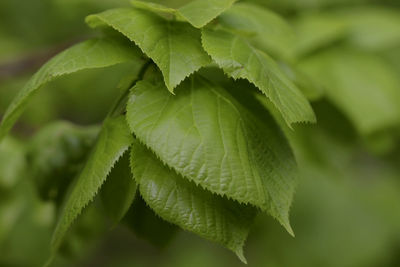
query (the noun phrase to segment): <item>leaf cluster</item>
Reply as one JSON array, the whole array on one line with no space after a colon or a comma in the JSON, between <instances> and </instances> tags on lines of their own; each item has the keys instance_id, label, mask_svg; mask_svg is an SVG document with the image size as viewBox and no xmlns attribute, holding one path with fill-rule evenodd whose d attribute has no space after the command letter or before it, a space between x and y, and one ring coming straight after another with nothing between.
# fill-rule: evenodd
<instances>
[{"instance_id":1,"label":"leaf cluster","mask_svg":"<svg viewBox=\"0 0 400 267\"><path fill-rule=\"evenodd\" d=\"M390 30L380 36L365 38L363 34L371 19L367 9L354 19L345 12L336 12L327 16L310 15L296 18L295 28L277 14L256 4L231 0L196 0L177 8L132 0L132 7L113 9L86 17L86 24L103 32L101 37L85 41L70 48L51 59L35 74L9 106L0 125L0 139L5 137L24 110L30 98L44 85L59 77L87 69L104 68L128 61L142 70L125 78L119 85L120 95L99 128L79 128L66 123L56 124L42 131L33 139L28 153L42 197L55 200L60 205L60 215L52 240L53 255L58 251L68 230L76 219L99 193L105 210L114 223L123 222L133 225L134 230L143 229L139 216L151 221L153 226L164 225L169 233L176 231L169 223L227 247L244 262L243 246L257 213L265 213L276 219L290 234L294 235L289 220L289 213L299 176L294 147L298 146L297 123L316 123L316 116L310 102L325 96L350 119L358 133L367 141L400 124L400 84L392 69L379 57L369 53L400 42L400 33ZM388 25L400 25L399 20L388 18ZM342 42L338 49L328 46L333 42ZM353 88L355 84L363 84L362 91ZM322 23L325 28L321 32L317 26ZM356 53L354 47L365 49Z\"/></svg>"}]
</instances>

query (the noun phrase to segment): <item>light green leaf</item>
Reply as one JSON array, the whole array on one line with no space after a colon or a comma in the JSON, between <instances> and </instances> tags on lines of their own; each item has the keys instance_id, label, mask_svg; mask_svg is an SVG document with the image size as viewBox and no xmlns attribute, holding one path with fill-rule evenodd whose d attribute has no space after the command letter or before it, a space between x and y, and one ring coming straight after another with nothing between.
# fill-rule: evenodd
<instances>
[{"instance_id":1,"label":"light green leaf","mask_svg":"<svg viewBox=\"0 0 400 267\"><path fill-rule=\"evenodd\" d=\"M86 21L91 27L106 26L110 26L125 35L139 46L143 51L147 55L155 62L162 72L168 89L172 92L175 87L190 74L211 62L210 58L202 48L200 32L186 23L167 20L157 15L144 10L137 9L121 8L106 11L100 14L88 16Z\"/></svg>"},{"instance_id":2,"label":"light green leaf","mask_svg":"<svg viewBox=\"0 0 400 267\"><path fill-rule=\"evenodd\" d=\"M121 159L116 163L103 186L100 192L101 198L106 211L111 218L113 219L114 223L118 223L124 216L130 207L135 197L137 187L132 174L130 166L130 155L127 151Z\"/></svg>"},{"instance_id":3,"label":"light green leaf","mask_svg":"<svg viewBox=\"0 0 400 267\"><path fill-rule=\"evenodd\" d=\"M304 61L300 65L301 68L315 78L324 86L327 97L342 111L347 115L361 134L368 135L374 132L382 130L386 128L395 126L400 124L400 84L396 73L391 69L389 65L377 56L347 48L336 48L316 55Z\"/></svg>"},{"instance_id":4,"label":"light green leaf","mask_svg":"<svg viewBox=\"0 0 400 267\"><path fill-rule=\"evenodd\" d=\"M159 4L144 2L135 0L131 2L135 7L145 9L153 12L162 13L166 13L177 16L179 18L190 23L192 25L197 28L201 28L203 27L217 17L226 10L229 9L236 0L198 0L192 1L185 5L177 9L170 8Z\"/></svg>"},{"instance_id":5,"label":"light green leaf","mask_svg":"<svg viewBox=\"0 0 400 267\"><path fill-rule=\"evenodd\" d=\"M123 115L115 118L110 118L105 121L100 133L96 144L90 155L88 160L80 175L77 178L76 182L67 198L52 239L52 247L54 252L58 249L66 232L73 222L83 209L94 197L106 179L112 168L117 161L129 147L133 140Z\"/></svg>"},{"instance_id":6,"label":"light green leaf","mask_svg":"<svg viewBox=\"0 0 400 267\"><path fill-rule=\"evenodd\" d=\"M132 148L132 163L134 176L139 185L139 190L146 203L160 216L164 219L177 225L184 229L195 233L204 238L220 243L235 252L242 261L246 262L243 253L243 246L256 212L254 208L245 206L213 194L198 187L194 184L181 177L175 172L162 164L153 153L138 142L135 142Z\"/></svg>"},{"instance_id":7,"label":"light green leaf","mask_svg":"<svg viewBox=\"0 0 400 267\"><path fill-rule=\"evenodd\" d=\"M242 203L249 203L259 207L274 217L290 231L289 218L289 211L295 188L297 177L297 170L294 158L286 141L271 117L265 117L262 122L241 105L229 94L222 88L210 84L202 78L196 76L185 81L177 90L176 96L169 94L162 82L152 83L148 81L139 82L132 89L132 94L127 106L127 119L131 129L139 140L147 146L165 163L186 178L214 193L236 200Z\"/></svg>"},{"instance_id":8,"label":"light green leaf","mask_svg":"<svg viewBox=\"0 0 400 267\"><path fill-rule=\"evenodd\" d=\"M120 41L104 39L93 39L76 45L66 50L53 58L42 67L28 82L9 106L4 116L0 126L0 140L7 134L23 111L26 106L28 101L37 90L42 86L58 77L76 72L81 70L88 69L105 67L132 60L139 60L140 52L134 47L124 42Z\"/></svg>"},{"instance_id":9,"label":"light green leaf","mask_svg":"<svg viewBox=\"0 0 400 267\"><path fill-rule=\"evenodd\" d=\"M281 58L290 58L293 51L293 47L295 43L295 38L294 31L286 21L278 15L263 7L249 3L242 2L234 5L220 16L218 20L221 25L243 32L247 32L253 44L262 50L266 51Z\"/></svg>"},{"instance_id":10,"label":"light green leaf","mask_svg":"<svg viewBox=\"0 0 400 267\"><path fill-rule=\"evenodd\" d=\"M314 113L308 101L298 88L281 71L276 63L267 55L261 51L256 49L243 39L230 33L223 31L219 31L203 30L202 41L203 39L203 46L217 64L229 75L235 79L247 79L261 90L267 96L280 112L289 126L293 123L300 122L315 122L316 120Z\"/></svg>"}]
</instances>

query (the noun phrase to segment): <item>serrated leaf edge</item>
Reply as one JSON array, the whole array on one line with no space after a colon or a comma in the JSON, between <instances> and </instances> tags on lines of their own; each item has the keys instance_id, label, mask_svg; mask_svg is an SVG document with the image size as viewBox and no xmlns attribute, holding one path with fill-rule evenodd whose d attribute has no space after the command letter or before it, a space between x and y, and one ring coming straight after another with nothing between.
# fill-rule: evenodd
<instances>
[{"instance_id":1,"label":"serrated leaf edge","mask_svg":"<svg viewBox=\"0 0 400 267\"><path fill-rule=\"evenodd\" d=\"M233 247L228 247L221 243L211 239L206 236L208 235L201 233L197 234L190 230L186 227L182 225L174 223L157 213L147 202L145 198L143 198L141 191L141 186L139 182L134 178L138 186L138 190L143 199L146 204L158 217L167 222L179 226L183 230L187 232L193 233L199 236L212 242L217 243L225 247L234 252L237 256L243 263L247 264L247 261L244 255L243 249L249 233L250 227L245 233L244 238L237 238L241 241L233 243ZM160 159L158 155L145 144L136 138L137 141L152 153L152 155L156 157L164 167L168 168L169 170L173 172L181 178L186 179L188 183L195 185L198 189L206 191L206 192L218 197L227 199L234 202L244 205L254 207L253 205L246 204L230 198L229 197L220 195L207 189L191 180L188 179L179 173L173 168L172 168L167 164ZM135 169L134 156L132 151L131 153L131 158L132 170Z\"/></svg>"}]
</instances>

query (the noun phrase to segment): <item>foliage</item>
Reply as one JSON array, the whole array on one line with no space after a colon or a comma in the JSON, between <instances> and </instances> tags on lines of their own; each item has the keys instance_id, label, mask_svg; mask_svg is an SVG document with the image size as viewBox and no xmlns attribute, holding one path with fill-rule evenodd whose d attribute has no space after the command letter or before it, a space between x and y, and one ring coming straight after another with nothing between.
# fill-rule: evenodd
<instances>
[{"instance_id":1,"label":"foliage","mask_svg":"<svg viewBox=\"0 0 400 267\"><path fill-rule=\"evenodd\" d=\"M96 229L90 219L104 221L103 213L110 218L114 226L119 223L127 225L139 236L163 247L176 234L176 226L219 244L234 252L241 261L246 263L243 247L252 226L263 213L277 220L289 234L294 235L289 218L299 177L306 185L304 190L300 182L300 194L305 202L314 178L318 187L309 194L334 194L325 187L339 177L354 188L351 176L362 177L370 158L389 183L398 186L392 177L398 175L398 141L400 125L400 67L394 58L400 46L400 11L381 6L378 10L362 7L328 9L318 12L302 12L303 6L293 7L289 1L267 1L280 12L287 15L294 10L300 14L283 16L266 7L265 1L196 0L155 3L132 1L131 7L116 8L88 16L85 21L90 27L98 30L98 36L70 47L51 59L30 79L5 111L0 127L0 190L7 200L1 210L16 210L4 226L0 225L0 244L24 205L17 197L7 197L8 192L20 187L22 172L29 173L42 200L32 198L41 206L43 201L51 204L47 215L52 218L58 213L58 220L52 237L50 259L57 261L57 253L68 254L81 249L91 236L104 231L100 222ZM58 122L40 130L26 145L7 135L36 93L45 85L62 76L75 77L73 73L110 67L115 65L125 66L124 76L117 87L119 95L100 126L79 127L65 122ZM305 213L303 220L312 220L314 209L328 210L314 203L307 211L301 203ZM396 216L390 229L390 233L398 233L400 222ZM87 101L95 101L97 89L93 85ZM78 242L73 241L87 228L92 230ZM289 261L275 255L278 262L294 265ZM303 228L305 223L295 214L296 222ZM271 236L277 245L283 235ZM344 261L333 266L353 266ZM355 213L358 203L347 212ZM386 237L390 234L382 232L377 238ZM274 223L268 220L268 227L275 228ZM302 257L295 253L298 261L302 265ZM328 181L320 181L320 176L326 176ZM102 214L96 208L97 204L103 208ZM339 195L342 189L333 186ZM117 75L106 71L102 75ZM60 81L67 83L67 77Z\"/></svg>"}]
</instances>

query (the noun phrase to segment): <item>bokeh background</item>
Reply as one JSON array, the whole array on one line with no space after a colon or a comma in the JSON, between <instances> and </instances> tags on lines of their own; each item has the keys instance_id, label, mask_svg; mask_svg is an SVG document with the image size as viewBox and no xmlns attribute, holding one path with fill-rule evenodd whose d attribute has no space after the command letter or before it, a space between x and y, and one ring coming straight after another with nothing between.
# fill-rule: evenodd
<instances>
[{"instance_id":1,"label":"bokeh background","mask_svg":"<svg viewBox=\"0 0 400 267\"><path fill-rule=\"evenodd\" d=\"M265 215L257 218L246 245L245 252L250 266L271 267L357 267L400 266L400 110L386 110L386 117L375 116L374 109L380 112L385 103L373 104L380 101L380 92L390 93L400 108L400 52L400 0L248 0L274 11L290 23L297 35L292 48L297 57L295 63L309 78L303 87L311 83L322 90L319 94L309 95L318 116L318 125L299 125L290 139L300 166L301 177L291 213L291 222L297 237L290 237L277 222ZM44 159L63 157L62 146L57 141L34 139L43 128L62 120L93 129L101 122L118 93L117 86L124 75L132 71L130 64L122 64L111 68L87 71L62 78L50 84L38 93L9 137L0 146L0 266L42 266L49 255L49 244L56 217L57 204L43 199L34 176L49 170L42 170L43 166L32 166L32 162L39 162L28 155L39 148ZM123 225L114 226L103 213L100 199L96 199L75 224L53 266L183 266L244 266L233 254L221 247L159 221L145 208L141 215L142 221L126 218ZM30 76L47 60L56 53L77 42L99 34L84 25L84 16L113 7L129 6L129 1L123 0L0 0L0 116ZM168 5L179 6L187 0L168 0ZM71 125L65 124L65 135ZM61 165L57 171L64 172Z\"/></svg>"}]
</instances>

